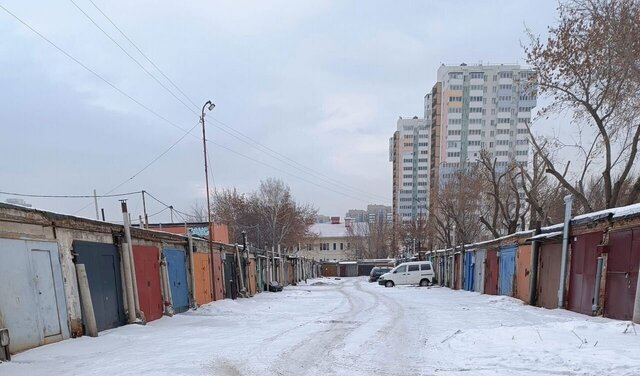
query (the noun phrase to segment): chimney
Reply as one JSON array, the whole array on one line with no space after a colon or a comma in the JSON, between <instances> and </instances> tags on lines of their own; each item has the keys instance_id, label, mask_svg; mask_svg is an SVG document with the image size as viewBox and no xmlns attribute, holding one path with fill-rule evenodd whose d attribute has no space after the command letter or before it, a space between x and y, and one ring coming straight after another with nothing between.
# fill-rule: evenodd
<instances>
[{"instance_id":1,"label":"chimney","mask_svg":"<svg viewBox=\"0 0 640 376\"><path fill-rule=\"evenodd\" d=\"M331 224L340 224L340 218L339 216L337 217L332 217L330 218L331 222Z\"/></svg>"},{"instance_id":2,"label":"chimney","mask_svg":"<svg viewBox=\"0 0 640 376\"><path fill-rule=\"evenodd\" d=\"M345 218L345 227L349 228L354 221L354 218L346 217Z\"/></svg>"}]
</instances>

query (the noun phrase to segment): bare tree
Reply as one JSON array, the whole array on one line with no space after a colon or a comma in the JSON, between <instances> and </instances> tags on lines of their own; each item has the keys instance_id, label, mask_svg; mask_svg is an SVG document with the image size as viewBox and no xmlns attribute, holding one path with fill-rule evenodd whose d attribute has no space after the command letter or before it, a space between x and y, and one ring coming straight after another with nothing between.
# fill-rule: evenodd
<instances>
[{"instance_id":1,"label":"bare tree","mask_svg":"<svg viewBox=\"0 0 640 376\"><path fill-rule=\"evenodd\" d=\"M533 138L533 147L540 156L547 172L556 178L563 188L575 196L583 211L592 211L596 208L588 196L586 185L590 182L591 187L602 187L604 207L608 208L637 201L640 194L640 176L634 176L633 170L637 157L640 134L640 6L639 0L572 0L559 4L559 25L549 28L549 38L544 42L530 34L530 44L525 50L527 61L537 72L537 81L541 94L549 96L553 103L539 111L540 116L570 110L574 114L572 122L579 127L580 140L574 145L563 145L577 148L579 152L573 154L572 160L581 166L575 174L568 174L571 160L561 165L552 159L552 151L546 150ZM624 198L624 187L629 187Z\"/></svg>"},{"instance_id":2,"label":"bare tree","mask_svg":"<svg viewBox=\"0 0 640 376\"><path fill-rule=\"evenodd\" d=\"M505 165L499 165L497 160L488 150L482 150L479 159L479 169L483 177L485 199L484 197L482 205L482 213L480 220L495 238L508 234L516 232L519 224L523 223L529 209L529 203L521 196L522 188L522 171L516 161L512 159Z\"/></svg>"},{"instance_id":3,"label":"bare tree","mask_svg":"<svg viewBox=\"0 0 640 376\"><path fill-rule=\"evenodd\" d=\"M360 222L355 222L350 224L347 229L348 238L351 247L354 251L352 256L355 258L373 259L386 258L391 255L392 251L391 247L392 237L393 225L385 220L379 220L372 223Z\"/></svg>"},{"instance_id":4,"label":"bare tree","mask_svg":"<svg viewBox=\"0 0 640 376\"><path fill-rule=\"evenodd\" d=\"M563 198L567 192L556 179L551 179L549 175L545 173L545 164L540 155L539 151L533 149L531 164L527 166L523 165L519 165L521 181L520 186L525 195L528 204L530 209L529 222L528 228L535 228L538 223L543 226L548 226L562 221L563 215ZM542 149L545 150L547 140L542 140Z\"/></svg>"},{"instance_id":5,"label":"bare tree","mask_svg":"<svg viewBox=\"0 0 640 376\"><path fill-rule=\"evenodd\" d=\"M429 222L429 226L435 235L437 246L452 247L455 238L455 244L475 242L484 238L483 226L478 219L483 203L483 193L484 181L478 171L478 167L476 163L468 165L466 169L460 169L439 188L432 201Z\"/></svg>"},{"instance_id":6,"label":"bare tree","mask_svg":"<svg viewBox=\"0 0 640 376\"><path fill-rule=\"evenodd\" d=\"M294 248L309 236L309 228L314 223L317 212L311 205L297 203L293 198L288 187L284 182L274 179L268 179L261 183L259 190L249 195L240 193L235 189L220 190L216 192L212 206L212 211L216 222L228 225L230 241L241 242L241 232L246 231L255 234L254 238L259 240L259 246L280 244L290 249Z\"/></svg>"}]
</instances>

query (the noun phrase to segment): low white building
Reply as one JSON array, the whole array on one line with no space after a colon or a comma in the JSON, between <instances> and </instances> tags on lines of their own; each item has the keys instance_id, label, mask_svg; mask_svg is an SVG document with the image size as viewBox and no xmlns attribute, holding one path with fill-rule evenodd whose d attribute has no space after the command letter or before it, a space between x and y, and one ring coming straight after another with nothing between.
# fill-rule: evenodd
<instances>
[{"instance_id":1,"label":"low white building","mask_svg":"<svg viewBox=\"0 0 640 376\"><path fill-rule=\"evenodd\" d=\"M352 246L349 234L349 226L367 225L360 223L351 223L351 221L340 222L338 217L332 217L331 223L317 223L312 226L310 230L315 235L308 244L304 246L300 252L302 256L320 261L343 260L354 260L356 256L356 251Z\"/></svg>"}]
</instances>

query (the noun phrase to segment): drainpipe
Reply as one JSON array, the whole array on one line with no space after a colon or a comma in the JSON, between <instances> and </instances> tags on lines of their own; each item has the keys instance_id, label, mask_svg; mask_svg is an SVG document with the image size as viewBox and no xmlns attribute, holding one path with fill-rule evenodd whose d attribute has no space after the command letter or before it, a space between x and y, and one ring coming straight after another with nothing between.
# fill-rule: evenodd
<instances>
[{"instance_id":1,"label":"drainpipe","mask_svg":"<svg viewBox=\"0 0 640 376\"><path fill-rule=\"evenodd\" d=\"M276 269L275 258L275 247L276 246L272 245L272 261L270 278L269 284L273 279L277 278L276 277L276 272L275 274Z\"/></svg>"},{"instance_id":2,"label":"drainpipe","mask_svg":"<svg viewBox=\"0 0 640 376\"><path fill-rule=\"evenodd\" d=\"M240 282L240 288L239 295L246 298L247 296L247 292L245 286L245 279L242 264L242 262L239 250L238 244L235 244L235 253L238 266L238 274L239 272L238 278Z\"/></svg>"},{"instance_id":3,"label":"drainpipe","mask_svg":"<svg viewBox=\"0 0 640 376\"><path fill-rule=\"evenodd\" d=\"M558 308L565 308L565 302L566 280L568 263L569 233L569 228L571 217L572 204L573 198L570 194L564 197L565 205L565 213L563 233L562 254L560 276L560 284L558 292Z\"/></svg>"},{"instance_id":4,"label":"drainpipe","mask_svg":"<svg viewBox=\"0 0 640 376\"><path fill-rule=\"evenodd\" d=\"M280 280L279 283L283 286L285 286L284 267L284 261L282 257L281 245L279 243L278 245L279 265L279 276L278 276Z\"/></svg>"},{"instance_id":5,"label":"drainpipe","mask_svg":"<svg viewBox=\"0 0 640 376\"><path fill-rule=\"evenodd\" d=\"M535 306L537 302L537 289L538 279L539 257L539 252L540 242L536 240L532 241L531 266L531 276L529 289L530 305ZM536 224L536 227L534 231L534 236L539 235L541 231L540 228L540 223L539 220Z\"/></svg>"},{"instance_id":6,"label":"drainpipe","mask_svg":"<svg viewBox=\"0 0 640 376\"><path fill-rule=\"evenodd\" d=\"M130 229L128 225L129 218L127 210L126 200L121 200L121 205L124 223L125 237L125 243L121 245L124 270L126 295L128 314L128 323L134 323L136 320L135 302L132 282L131 263L131 259L129 255L129 247L131 240L130 233Z\"/></svg>"},{"instance_id":7,"label":"drainpipe","mask_svg":"<svg viewBox=\"0 0 640 376\"><path fill-rule=\"evenodd\" d=\"M172 297L167 268L167 263L163 256L161 256L160 264L162 283L164 294L164 314L170 316L174 316L174 311L172 305Z\"/></svg>"},{"instance_id":8,"label":"drainpipe","mask_svg":"<svg viewBox=\"0 0 640 376\"><path fill-rule=\"evenodd\" d=\"M600 291L601 281L603 266L603 257L599 256L597 260L597 266L595 284L593 299L592 312L593 315L596 315L599 309L600 305L599 306L600 300Z\"/></svg>"},{"instance_id":9,"label":"drainpipe","mask_svg":"<svg viewBox=\"0 0 640 376\"><path fill-rule=\"evenodd\" d=\"M637 279L637 283L636 290L634 307L633 316L633 322L637 324L640 324L640 277L638 278ZM640 276L640 271L638 275Z\"/></svg>"},{"instance_id":10,"label":"drainpipe","mask_svg":"<svg viewBox=\"0 0 640 376\"><path fill-rule=\"evenodd\" d=\"M195 283L195 270L194 263L193 242L192 233L190 229L187 230L188 244L188 250L190 270L191 294L190 298L191 298L191 308L197 308L196 292L195 291L196 288Z\"/></svg>"}]
</instances>

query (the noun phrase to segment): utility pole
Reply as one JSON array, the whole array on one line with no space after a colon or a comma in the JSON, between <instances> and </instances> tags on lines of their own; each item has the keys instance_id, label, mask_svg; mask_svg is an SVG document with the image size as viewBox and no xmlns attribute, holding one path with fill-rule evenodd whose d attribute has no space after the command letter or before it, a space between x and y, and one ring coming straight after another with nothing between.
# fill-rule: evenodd
<instances>
[{"instance_id":1,"label":"utility pole","mask_svg":"<svg viewBox=\"0 0 640 376\"><path fill-rule=\"evenodd\" d=\"M144 228L148 228L149 227L147 211L146 206L145 193L146 193L143 189L142 191L142 201L143 205L144 223Z\"/></svg>"},{"instance_id":2,"label":"utility pole","mask_svg":"<svg viewBox=\"0 0 640 376\"><path fill-rule=\"evenodd\" d=\"M125 286L127 292L126 296L127 302L128 323L134 323L136 320L136 306L133 283L133 279L135 278L131 262L132 258L130 252L132 252L130 231L129 224L129 216L127 210L126 200L120 200L122 210L125 234L125 244L122 245L122 259L124 268Z\"/></svg>"},{"instance_id":3,"label":"utility pole","mask_svg":"<svg viewBox=\"0 0 640 376\"><path fill-rule=\"evenodd\" d=\"M95 208L96 220L100 220L98 204L96 188L95 190L94 188L93 192L94 202Z\"/></svg>"},{"instance_id":4,"label":"utility pole","mask_svg":"<svg viewBox=\"0 0 640 376\"><path fill-rule=\"evenodd\" d=\"M203 106L200 120L202 124L202 138L203 142L204 164L205 180L206 192L207 212L208 238L208 242L210 257L211 277L213 282L215 280L214 271L215 267L214 260L214 255L212 241L213 230L211 220L210 192L209 188L208 169L207 146L206 141L205 118L205 109L211 110L216 106L212 101L208 100Z\"/></svg>"}]
</instances>

